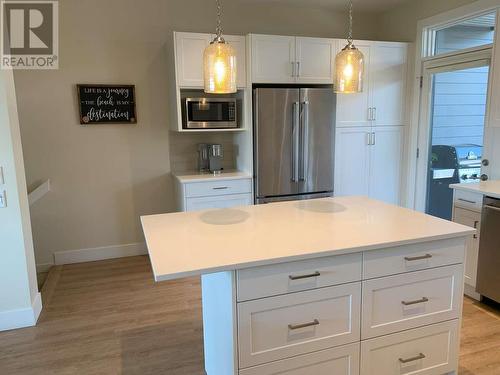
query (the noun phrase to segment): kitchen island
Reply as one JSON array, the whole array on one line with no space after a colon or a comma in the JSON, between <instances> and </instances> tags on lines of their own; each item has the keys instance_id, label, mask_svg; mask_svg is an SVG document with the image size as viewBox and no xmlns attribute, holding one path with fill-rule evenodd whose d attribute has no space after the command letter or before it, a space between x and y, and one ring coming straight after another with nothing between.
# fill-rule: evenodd
<instances>
[{"instance_id":1,"label":"kitchen island","mask_svg":"<svg viewBox=\"0 0 500 375\"><path fill-rule=\"evenodd\" d=\"M334 374L443 374L456 372L458 365L459 327L461 313L465 240L475 229L362 197L342 197L303 201L286 202L219 210L165 214L141 217L156 282L201 274L205 349L205 367L208 375Z\"/></svg>"}]
</instances>

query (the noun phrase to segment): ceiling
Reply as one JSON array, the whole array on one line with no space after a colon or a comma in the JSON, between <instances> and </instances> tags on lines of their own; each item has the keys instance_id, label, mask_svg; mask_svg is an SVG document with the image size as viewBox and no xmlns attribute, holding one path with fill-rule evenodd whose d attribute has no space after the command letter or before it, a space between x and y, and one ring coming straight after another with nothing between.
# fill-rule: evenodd
<instances>
[{"instance_id":1,"label":"ceiling","mask_svg":"<svg viewBox=\"0 0 500 375\"><path fill-rule=\"evenodd\" d=\"M335 10L347 10L348 8L349 0L240 0L241 2L250 3L271 3L306 6L319 7L323 7ZM413 1L411 0L353 0L354 8L355 11L370 12L381 12L386 11L397 5Z\"/></svg>"}]
</instances>

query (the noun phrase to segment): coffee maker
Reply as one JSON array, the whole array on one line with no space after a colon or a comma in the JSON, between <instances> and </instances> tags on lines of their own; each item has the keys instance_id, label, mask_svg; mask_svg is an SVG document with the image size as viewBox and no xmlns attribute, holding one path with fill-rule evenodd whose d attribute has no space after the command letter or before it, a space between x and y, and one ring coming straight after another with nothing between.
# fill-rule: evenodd
<instances>
[{"instance_id":1,"label":"coffee maker","mask_svg":"<svg viewBox=\"0 0 500 375\"><path fill-rule=\"evenodd\" d=\"M200 172L210 172L215 174L220 173L223 169L222 165L223 157L223 146L220 144L198 144L198 165Z\"/></svg>"}]
</instances>

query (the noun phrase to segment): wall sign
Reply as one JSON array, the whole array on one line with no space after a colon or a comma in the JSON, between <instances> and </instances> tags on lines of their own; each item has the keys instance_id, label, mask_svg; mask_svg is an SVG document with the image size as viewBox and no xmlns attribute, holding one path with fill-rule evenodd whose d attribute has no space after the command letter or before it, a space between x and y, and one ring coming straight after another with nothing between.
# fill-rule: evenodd
<instances>
[{"instance_id":1,"label":"wall sign","mask_svg":"<svg viewBox=\"0 0 500 375\"><path fill-rule=\"evenodd\" d=\"M101 124L124 123L129 123L133 124L137 123L135 100L135 85L96 85L78 84L77 87L80 112L80 124Z\"/></svg>"}]
</instances>

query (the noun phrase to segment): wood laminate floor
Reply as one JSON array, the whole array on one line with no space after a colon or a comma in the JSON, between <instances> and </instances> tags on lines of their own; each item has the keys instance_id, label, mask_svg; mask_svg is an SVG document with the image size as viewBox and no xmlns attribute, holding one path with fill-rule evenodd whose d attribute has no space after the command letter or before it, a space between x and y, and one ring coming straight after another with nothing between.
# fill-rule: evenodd
<instances>
[{"instance_id":1,"label":"wood laminate floor","mask_svg":"<svg viewBox=\"0 0 500 375\"><path fill-rule=\"evenodd\" d=\"M85 374L120 374L124 375L141 374L204 375L200 285L198 277L170 282L153 283L148 257L132 257L121 259L55 267L51 272L43 289L44 310L36 327L0 333L0 375L23 374ZM460 375L500 375L500 315L497 311L466 298L464 305Z\"/></svg>"}]
</instances>

